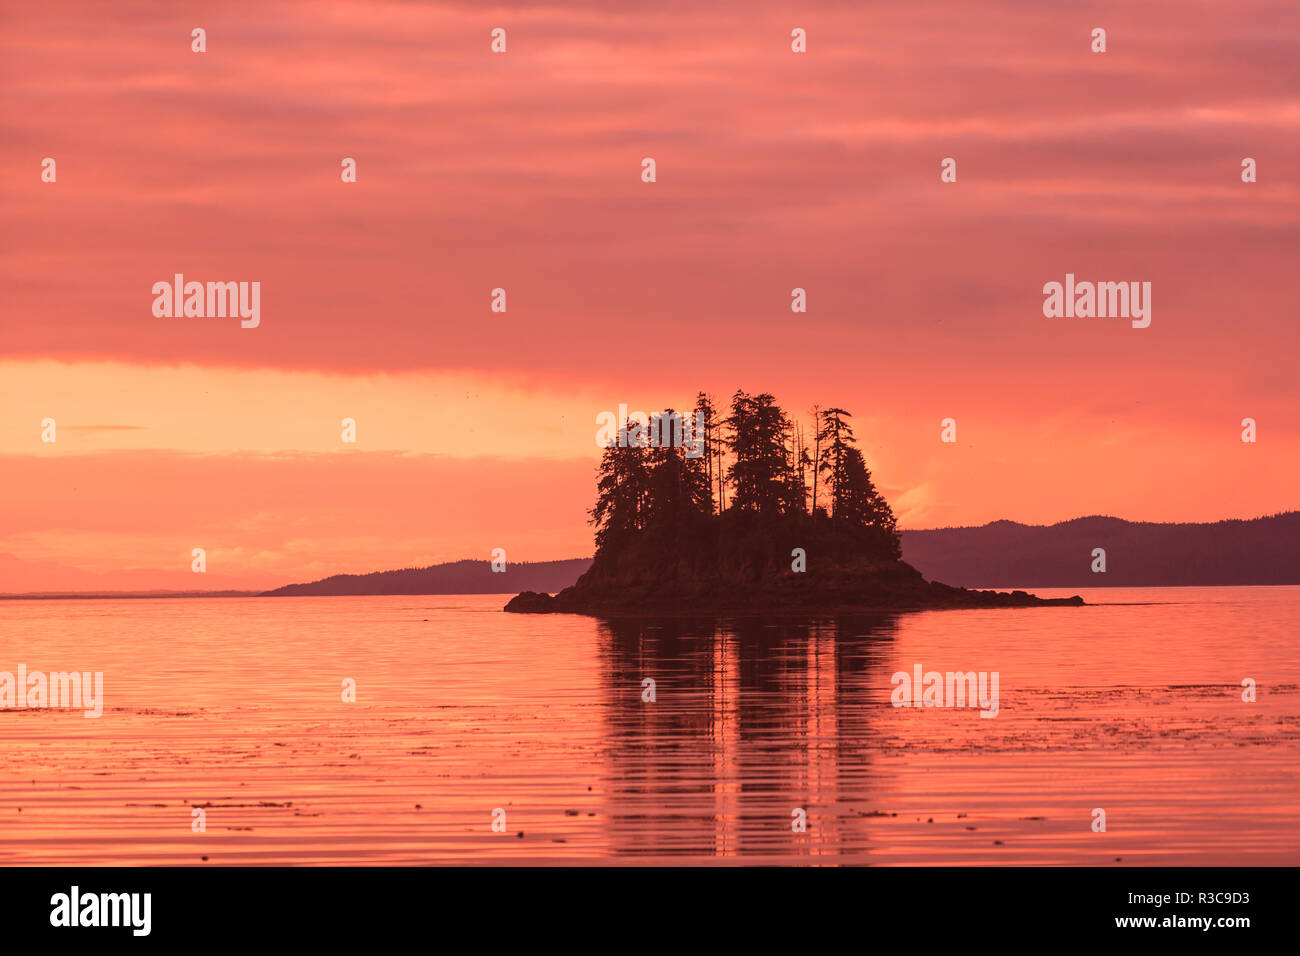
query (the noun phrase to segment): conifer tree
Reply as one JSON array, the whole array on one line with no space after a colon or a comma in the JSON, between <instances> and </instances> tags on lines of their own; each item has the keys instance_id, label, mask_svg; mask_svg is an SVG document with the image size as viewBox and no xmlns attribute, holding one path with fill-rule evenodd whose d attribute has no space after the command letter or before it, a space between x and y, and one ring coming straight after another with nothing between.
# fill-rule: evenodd
<instances>
[{"instance_id":1,"label":"conifer tree","mask_svg":"<svg viewBox=\"0 0 1300 956\"><path fill-rule=\"evenodd\" d=\"M896 528L896 520L891 508L876 488L859 448L849 447L844 452L841 471L836 484L834 510L841 527L864 530L873 551L881 555L896 558L902 555Z\"/></svg>"},{"instance_id":2,"label":"conifer tree","mask_svg":"<svg viewBox=\"0 0 1300 956\"><path fill-rule=\"evenodd\" d=\"M589 513L596 530L595 536L597 548L602 549L608 544L621 542L644 527L645 507L648 497L648 474L639 431L630 431L627 445L609 442L602 453L597 473L597 502Z\"/></svg>"},{"instance_id":3,"label":"conifer tree","mask_svg":"<svg viewBox=\"0 0 1300 956\"><path fill-rule=\"evenodd\" d=\"M788 451L785 443L790 423L772 395L765 393L751 397L739 391L733 396L731 449L734 459L730 472L734 492L733 509L769 514L787 512L790 497Z\"/></svg>"},{"instance_id":4,"label":"conifer tree","mask_svg":"<svg viewBox=\"0 0 1300 956\"><path fill-rule=\"evenodd\" d=\"M619 443L610 443L603 451L598 468L597 501L590 513L599 549L617 545L648 531L661 540L690 541L714 514L742 512L765 519L779 516L816 527L825 515L817 499L818 477L832 517L831 528L846 547L881 557L898 558L901 554L895 515L877 488L849 423L850 413L840 408L814 409L817 415L812 457L800 429L767 392L752 396L739 389L731 398L729 417L719 419L708 395L699 393L695 407L703 422L703 435L689 433L681 415L671 409L649 417L648 423L625 422ZM809 514L808 470L813 477L813 511ZM726 501L726 488L733 490L729 508ZM729 465L722 457L723 447L730 453ZM694 458L687 453L694 447L702 452ZM715 506L713 478L718 480Z\"/></svg>"},{"instance_id":5,"label":"conifer tree","mask_svg":"<svg viewBox=\"0 0 1300 956\"><path fill-rule=\"evenodd\" d=\"M695 407L696 421L702 423L703 434L693 436L696 441L702 442L702 460L706 481L707 493L706 502L709 515L719 512L720 508L715 506L714 480L716 455L719 443L716 431L716 411L710 396L700 390Z\"/></svg>"},{"instance_id":6,"label":"conifer tree","mask_svg":"<svg viewBox=\"0 0 1300 956\"><path fill-rule=\"evenodd\" d=\"M828 497L831 501L831 513L838 527L838 510L839 487L844 475L844 459L846 450L856 443L851 426L847 420L853 416L839 407L822 410L818 431L818 439L820 447L820 457L818 463L818 471L826 476Z\"/></svg>"}]
</instances>

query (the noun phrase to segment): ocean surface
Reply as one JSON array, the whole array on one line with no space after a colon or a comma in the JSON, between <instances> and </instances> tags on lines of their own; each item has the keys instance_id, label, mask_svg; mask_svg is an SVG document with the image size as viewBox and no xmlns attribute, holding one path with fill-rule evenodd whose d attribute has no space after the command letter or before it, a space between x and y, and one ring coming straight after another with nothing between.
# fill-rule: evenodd
<instances>
[{"instance_id":1,"label":"ocean surface","mask_svg":"<svg viewBox=\"0 0 1300 956\"><path fill-rule=\"evenodd\" d=\"M0 601L0 672L102 671L103 714L88 720L80 707L0 709L0 864L280 864L559 863L1080 864L1300 864L1300 588L1091 589L1087 607L949 611L817 619L625 620L503 614L504 596L461 596ZM998 672L997 717L981 717L979 707L894 707L891 677L921 665L924 672ZM1257 701L1242 701L1245 678L1255 681ZM355 681L355 702L344 702L344 680Z\"/></svg>"}]
</instances>

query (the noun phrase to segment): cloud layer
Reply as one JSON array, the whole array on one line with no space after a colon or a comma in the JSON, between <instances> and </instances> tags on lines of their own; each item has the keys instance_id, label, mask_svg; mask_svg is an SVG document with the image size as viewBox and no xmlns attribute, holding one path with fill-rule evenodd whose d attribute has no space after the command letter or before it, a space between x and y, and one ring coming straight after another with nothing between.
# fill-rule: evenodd
<instances>
[{"instance_id":1,"label":"cloud layer","mask_svg":"<svg viewBox=\"0 0 1300 956\"><path fill-rule=\"evenodd\" d=\"M772 391L799 411L817 399L854 409L872 466L915 525L1112 511L1133 518L1207 519L1293 507L1279 476L1299 464L1293 270L1300 239L1300 71L1293 56L1300 10L1293 2L914 4L872 4L539 4L287 3L30 5L0 33L0 199L6 211L0 351L14 404L0 426L14 487L36 495L37 481L84 490L104 469L89 455L152 451L151 469L196 455L327 453L344 395L364 409L369 448L463 459L585 463L593 453L586 421L605 408L737 388ZM1083 278L1153 282L1153 326L1136 331L1120 320L1043 318L1041 287L1070 271ZM261 281L262 326L242 331L235 320L154 318L150 286L180 271L191 279ZM590 473L510 520L533 558L579 553ZM0 549L106 569L124 540L64 537L53 519ZM492 524L483 498L482 525L391 544L390 555L475 555ZM243 547L263 555L318 513L287 499ZM37 447L38 423L54 407L76 408L63 431L79 449ZM204 410L161 384L179 369L221 401ZM1262 442L1244 461L1238 422L1258 418ZM955 416L965 447L938 447L938 421ZM396 455L371 476L401 487L409 464ZM356 543L353 528L325 553L383 556ZM305 479L299 466L266 464L278 485ZM470 427L420 435L419 416ZM482 386L480 406L449 395L469 380ZM287 557L275 569L299 577L317 564ZM489 31L506 28L509 53L490 53ZM790 53L790 30L807 30L808 54ZM342 157L357 159L358 183L340 182ZM490 290L507 289L508 312L489 312ZM942 158L958 160L958 182L939 182ZM1242 157L1258 161L1259 182L1240 182ZM792 288L807 289L809 312L790 312ZM1090 53L1090 32L1107 29L1108 53ZM41 158L57 160L57 183L40 182ZM190 52L193 27L206 28L208 53ZM642 158L656 159L658 182L640 182ZM255 480L235 457L225 481ZM75 498L41 503L82 515Z\"/></svg>"}]
</instances>

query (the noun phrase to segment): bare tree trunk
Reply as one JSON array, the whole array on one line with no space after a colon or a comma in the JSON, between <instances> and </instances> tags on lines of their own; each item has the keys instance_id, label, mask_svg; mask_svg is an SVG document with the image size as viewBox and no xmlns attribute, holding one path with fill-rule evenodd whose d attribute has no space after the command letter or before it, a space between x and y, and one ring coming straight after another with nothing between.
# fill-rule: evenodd
<instances>
[{"instance_id":1,"label":"bare tree trunk","mask_svg":"<svg viewBox=\"0 0 1300 956\"><path fill-rule=\"evenodd\" d=\"M723 450L721 438L719 438L717 454L718 458L717 477L718 482L719 504L719 515L725 510L725 470L723 456Z\"/></svg>"},{"instance_id":2,"label":"bare tree trunk","mask_svg":"<svg viewBox=\"0 0 1300 956\"><path fill-rule=\"evenodd\" d=\"M705 420L704 450L706 461L706 478L709 491L709 500L710 515L714 514L713 469L713 431L712 414Z\"/></svg>"},{"instance_id":3,"label":"bare tree trunk","mask_svg":"<svg viewBox=\"0 0 1300 956\"><path fill-rule=\"evenodd\" d=\"M820 405L812 406L815 442L815 449L813 459L813 479L812 512L815 516L817 501L817 494L818 476L820 465Z\"/></svg>"},{"instance_id":4,"label":"bare tree trunk","mask_svg":"<svg viewBox=\"0 0 1300 956\"><path fill-rule=\"evenodd\" d=\"M798 484L802 496L799 502L799 508L801 512L805 510L807 489L804 463L806 454L801 423L795 422L795 451L798 474Z\"/></svg>"}]
</instances>

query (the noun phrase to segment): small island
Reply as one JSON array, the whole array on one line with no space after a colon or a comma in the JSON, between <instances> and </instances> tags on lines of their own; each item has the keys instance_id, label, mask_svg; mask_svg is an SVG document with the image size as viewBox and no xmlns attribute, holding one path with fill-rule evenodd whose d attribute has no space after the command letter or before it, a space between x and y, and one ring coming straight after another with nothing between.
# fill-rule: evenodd
<instances>
[{"instance_id":1,"label":"small island","mask_svg":"<svg viewBox=\"0 0 1300 956\"><path fill-rule=\"evenodd\" d=\"M526 590L509 601L504 610L519 613L577 613L598 615L799 614L860 611L1083 605L1082 597L1043 599L1027 593L971 590L925 580L919 571L902 561L895 515L875 486L845 410L813 408L813 426L807 433L767 394L751 395L739 390L732 396L728 416L719 416L710 397L701 392L691 416L671 410L618 423L618 434L606 441L597 473L597 500L590 513L597 547L592 566L572 585L553 595Z\"/></svg>"}]
</instances>

